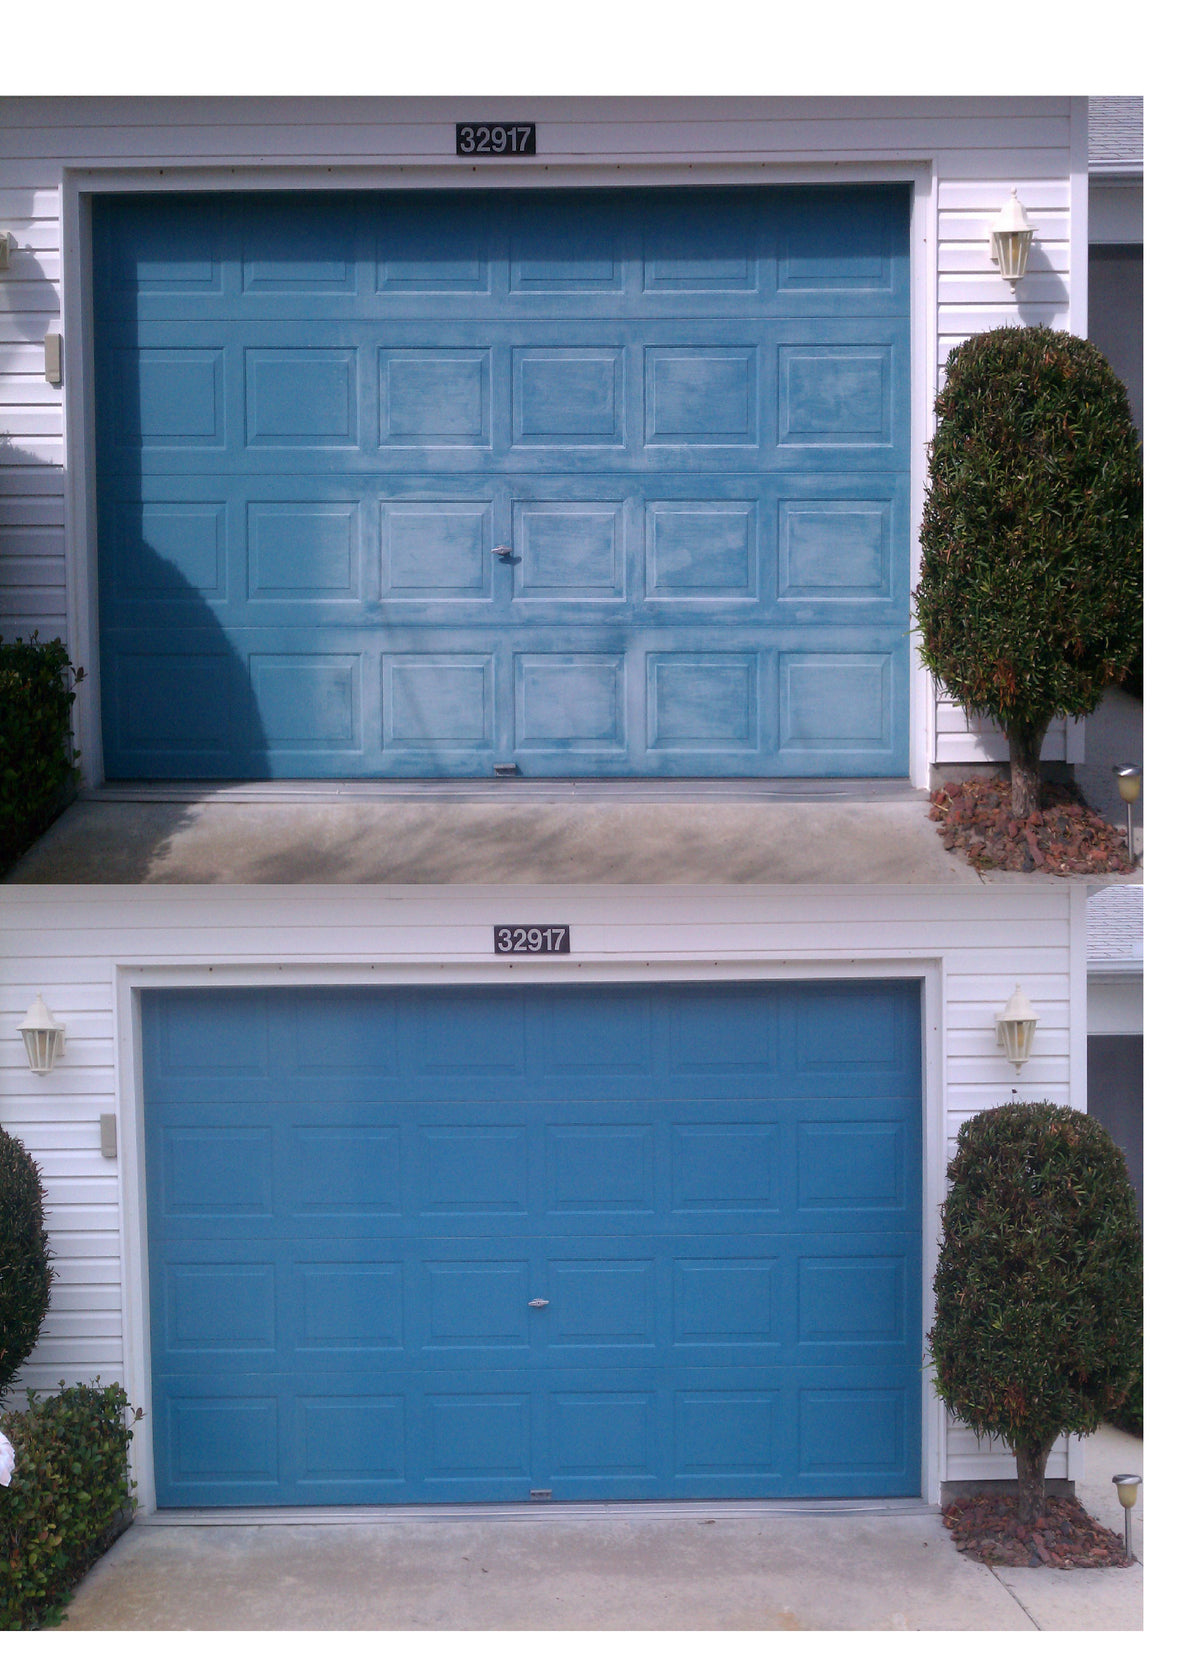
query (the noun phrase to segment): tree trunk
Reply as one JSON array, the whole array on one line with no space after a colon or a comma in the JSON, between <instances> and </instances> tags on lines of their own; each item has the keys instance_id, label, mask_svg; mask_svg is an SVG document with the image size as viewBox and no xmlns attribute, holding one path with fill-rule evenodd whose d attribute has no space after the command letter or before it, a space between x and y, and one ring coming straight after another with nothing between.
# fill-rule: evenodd
<instances>
[{"instance_id":1,"label":"tree trunk","mask_svg":"<svg viewBox=\"0 0 1200 1666\"><path fill-rule=\"evenodd\" d=\"M1012 809L1014 818L1023 821L1041 806L1041 790L1040 755L1048 724L1044 722L1039 725L1014 725L1007 733L1010 756L1010 771L1012 795Z\"/></svg>"},{"instance_id":2,"label":"tree trunk","mask_svg":"<svg viewBox=\"0 0 1200 1666\"><path fill-rule=\"evenodd\" d=\"M1030 1441L1014 1443L1018 1482L1018 1519L1024 1526L1031 1526L1044 1511L1045 1499L1045 1471L1052 1441L1040 1443Z\"/></svg>"}]
</instances>

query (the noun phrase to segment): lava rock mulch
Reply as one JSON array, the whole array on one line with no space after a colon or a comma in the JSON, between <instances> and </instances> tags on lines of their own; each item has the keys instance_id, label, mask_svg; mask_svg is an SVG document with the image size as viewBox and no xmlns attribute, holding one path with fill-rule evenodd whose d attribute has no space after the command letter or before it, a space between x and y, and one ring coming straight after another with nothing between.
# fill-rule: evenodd
<instances>
[{"instance_id":1,"label":"lava rock mulch","mask_svg":"<svg viewBox=\"0 0 1200 1666\"><path fill-rule=\"evenodd\" d=\"M1019 1524L1016 1494L982 1494L954 1500L942 1510L943 1521L959 1550L972 1559L990 1566L1023 1567L1046 1566L1063 1569L1131 1566L1125 1554L1123 1538L1094 1520L1076 1500L1052 1496L1046 1498L1044 1512L1030 1528Z\"/></svg>"},{"instance_id":2,"label":"lava rock mulch","mask_svg":"<svg viewBox=\"0 0 1200 1666\"><path fill-rule=\"evenodd\" d=\"M1011 784L1007 779L971 779L948 783L930 795L930 819L936 821L945 848L960 855L978 870L994 869L1062 875L1134 872L1137 864L1130 861L1124 832L1087 806L1073 790L1051 783L1043 788L1043 806L1021 822L1012 815Z\"/></svg>"}]
</instances>

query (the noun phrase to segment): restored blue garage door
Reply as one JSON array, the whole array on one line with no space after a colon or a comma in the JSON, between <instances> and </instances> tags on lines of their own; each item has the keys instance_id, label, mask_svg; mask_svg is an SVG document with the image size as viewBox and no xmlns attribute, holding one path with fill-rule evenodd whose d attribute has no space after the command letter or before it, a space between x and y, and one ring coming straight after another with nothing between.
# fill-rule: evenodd
<instances>
[{"instance_id":1,"label":"restored blue garage door","mask_svg":"<svg viewBox=\"0 0 1200 1666\"><path fill-rule=\"evenodd\" d=\"M844 188L116 198L96 202L94 238L102 706L109 777L489 776L498 764L534 776L906 775L909 537L908 188Z\"/></svg>"},{"instance_id":2,"label":"restored blue garage door","mask_svg":"<svg viewBox=\"0 0 1200 1666\"><path fill-rule=\"evenodd\" d=\"M154 1441L160 1506L379 1502L558 1499L916 1495L919 1491L921 1222L918 986L908 983L164 992L143 997Z\"/></svg>"}]
</instances>

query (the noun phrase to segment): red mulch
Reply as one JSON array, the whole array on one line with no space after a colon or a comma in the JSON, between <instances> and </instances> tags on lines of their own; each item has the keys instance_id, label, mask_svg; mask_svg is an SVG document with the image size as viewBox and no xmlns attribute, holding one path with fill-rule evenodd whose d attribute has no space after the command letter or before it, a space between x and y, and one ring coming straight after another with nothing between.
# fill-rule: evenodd
<instances>
[{"instance_id":1,"label":"red mulch","mask_svg":"<svg viewBox=\"0 0 1200 1666\"><path fill-rule=\"evenodd\" d=\"M938 830L946 849L958 853L977 870L994 869L1064 875L1134 872L1137 863L1130 863L1124 830L1113 826L1069 789L1052 783L1043 788L1043 806L1022 822L1012 816L1010 782L1006 779L973 778L948 784L930 794L930 818L939 824Z\"/></svg>"},{"instance_id":2,"label":"red mulch","mask_svg":"<svg viewBox=\"0 0 1200 1666\"><path fill-rule=\"evenodd\" d=\"M1122 1537L1099 1524L1074 1499L1047 1496L1044 1513L1030 1528L1018 1524L1016 1494L990 1495L984 1494L954 1500L942 1510L943 1520L958 1549L971 1558L987 1565L1018 1567L1048 1566L1063 1569L1129 1566Z\"/></svg>"}]
</instances>

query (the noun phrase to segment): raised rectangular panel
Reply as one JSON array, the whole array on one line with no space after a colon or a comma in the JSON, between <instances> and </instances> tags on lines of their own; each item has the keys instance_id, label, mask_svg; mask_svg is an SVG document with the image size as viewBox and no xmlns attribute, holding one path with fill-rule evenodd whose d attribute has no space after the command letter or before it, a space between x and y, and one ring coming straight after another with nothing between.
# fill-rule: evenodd
<instances>
[{"instance_id":1,"label":"raised rectangular panel","mask_svg":"<svg viewBox=\"0 0 1200 1666\"><path fill-rule=\"evenodd\" d=\"M651 999L643 990L588 989L574 990L564 986L557 989L555 999L545 1015L545 1047L546 1071L573 1074L602 1068L606 1074L615 1071L641 1071L649 1068L651 1057Z\"/></svg>"},{"instance_id":2,"label":"raised rectangular panel","mask_svg":"<svg viewBox=\"0 0 1200 1666\"><path fill-rule=\"evenodd\" d=\"M678 1344L735 1345L778 1343L775 1304L776 1263L774 1259L708 1259L680 1258L674 1262L674 1341Z\"/></svg>"},{"instance_id":3,"label":"raised rectangular panel","mask_svg":"<svg viewBox=\"0 0 1200 1666\"><path fill-rule=\"evenodd\" d=\"M251 212L242 216L242 282L246 294L353 294L356 287L353 215L323 202L319 226L315 225L308 200L257 200Z\"/></svg>"},{"instance_id":4,"label":"raised rectangular panel","mask_svg":"<svg viewBox=\"0 0 1200 1666\"><path fill-rule=\"evenodd\" d=\"M294 1182L295 1208L301 1212L322 1214L400 1209L401 1203L400 1131L396 1128L300 1127L293 1129L289 1167L296 1178Z\"/></svg>"},{"instance_id":5,"label":"raised rectangular panel","mask_svg":"<svg viewBox=\"0 0 1200 1666\"><path fill-rule=\"evenodd\" d=\"M624 359L620 348L565 347L561 348L519 348L513 350L513 443L578 445L583 444L623 445L624 441Z\"/></svg>"},{"instance_id":6,"label":"raised rectangular panel","mask_svg":"<svg viewBox=\"0 0 1200 1666\"><path fill-rule=\"evenodd\" d=\"M357 444L357 355L353 348L258 348L246 350L246 433L248 445L349 446Z\"/></svg>"},{"instance_id":7,"label":"raised rectangular panel","mask_svg":"<svg viewBox=\"0 0 1200 1666\"><path fill-rule=\"evenodd\" d=\"M401 1034L400 1048L409 1070L437 1077L455 1076L522 1075L526 1069L525 1008L523 997L516 991L493 994L484 1005L469 991L425 990L413 1014L412 1033Z\"/></svg>"},{"instance_id":8,"label":"raised rectangular panel","mask_svg":"<svg viewBox=\"0 0 1200 1666\"><path fill-rule=\"evenodd\" d=\"M480 293L489 289L489 270L484 250L485 228L481 221L481 203L478 195L464 201L438 200L429 193L420 193L416 199L389 198L381 210L381 222L376 241L376 289L382 293Z\"/></svg>"},{"instance_id":9,"label":"raised rectangular panel","mask_svg":"<svg viewBox=\"0 0 1200 1666\"><path fill-rule=\"evenodd\" d=\"M577 746L590 750L620 751L625 743L625 664L623 655L547 654L520 654L515 656L515 728L517 749L562 751Z\"/></svg>"},{"instance_id":10,"label":"raised rectangular panel","mask_svg":"<svg viewBox=\"0 0 1200 1666\"><path fill-rule=\"evenodd\" d=\"M655 1428L655 1396L648 1392L614 1391L553 1393L550 1397L549 1471L551 1479L649 1476L654 1472Z\"/></svg>"},{"instance_id":11,"label":"raised rectangular panel","mask_svg":"<svg viewBox=\"0 0 1200 1666\"><path fill-rule=\"evenodd\" d=\"M261 727L268 744L285 749L358 749L360 732L360 662L357 655L252 654L250 658L250 681Z\"/></svg>"},{"instance_id":12,"label":"raised rectangular panel","mask_svg":"<svg viewBox=\"0 0 1200 1666\"><path fill-rule=\"evenodd\" d=\"M749 503L654 503L647 506L648 537L646 590L649 597L696 599L754 596L756 589L756 505Z\"/></svg>"},{"instance_id":13,"label":"raised rectangular panel","mask_svg":"<svg viewBox=\"0 0 1200 1666\"><path fill-rule=\"evenodd\" d=\"M104 216L97 216L98 289L121 293L137 292L149 295L219 294L222 287L222 267L215 253L221 240L225 216L223 206L213 203L206 217L207 247L199 246L194 227L163 213L163 198L151 197L138 201L128 198L118 204L113 198L104 204Z\"/></svg>"},{"instance_id":14,"label":"raised rectangular panel","mask_svg":"<svg viewBox=\"0 0 1200 1666\"><path fill-rule=\"evenodd\" d=\"M644 282L647 293L672 293L753 292L758 286L758 262L756 257L755 208L733 195L706 193L662 199L648 218L645 240Z\"/></svg>"},{"instance_id":15,"label":"raised rectangular panel","mask_svg":"<svg viewBox=\"0 0 1200 1666\"><path fill-rule=\"evenodd\" d=\"M904 1314L904 1260L899 1257L801 1257L798 1269L798 1335L800 1342L890 1342L902 1339Z\"/></svg>"},{"instance_id":16,"label":"raised rectangular panel","mask_svg":"<svg viewBox=\"0 0 1200 1666\"><path fill-rule=\"evenodd\" d=\"M670 1017L670 1069L674 1073L687 1071L757 1073L774 1068L775 1003L769 995L765 1000L759 991L724 988L718 991L690 990L688 1001L676 1003Z\"/></svg>"},{"instance_id":17,"label":"raised rectangular panel","mask_svg":"<svg viewBox=\"0 0 1200 1666\"><path fill-rule=\"evenodd\" d=\"M882 444L890 441L890 348L883 346L789 346L779 349L780 445L835 444Z\"/></svg>"},{"instance_id":18,"label":"raised rectangular panel","mask_svg":"<svg viewBox=\"0 0 1200 1666\"><path fill-rule=\"evenodd\" d=\"M278 1406L274 1398L265 1396L208 1398L173 1396L167 1398L165 1447L168 1453L168 1479L174 1484L276 1483L279 1469Z\"/></svg>"},{"instance_id":19,"label":"raised rectangular panel","mask_svg":"<svg viewBox=\"0 0 1200 1666\"><path fill-rule=\"evenodd\" d=\"M217 448L224 445L224 355L220 349L150 348L117 350L113 355L113 378L117 389L116 418L118 442L127 445Z\"/></svg>"},{"instance_id":20,"label":"raised rectangular panel","mask_svg":"<svg viewBox=\"0 0 1200 1666\"><path fill-rule=\"evenodd\" d=\"M382 569L382 594L385 599L487 599L492 593L495 563L489 552L495 543L492 504L464 501L381 503Z\"/></svg>"},{"instance_id":21,"label":"raised rectangular panel","mask_svg":"<svg viewBox=\"0 0 1200 1666\"><path fill-rule=\"evenodd\" d=\"M722 1478L737 1476L776 1478L780 1471L781 1412L778 1391L696 1390L677 1391L674 1400L675 1471L682 1476Z\"/></svg>"},{"instance_id":22,"label":"raised rectangular panel","mask_svg":"<svg viewBox=\"0 0 1200 1666\"><path fill-rule=\"evenodd\" d=\"M720 749L754 750L758 743L757 656L706 654L647 654L647 744L651 749L683 751Z\"/></svg>"},{"instance_id":23,"label":"raised rectangular panel","mask_svg":"<svg viewBox=\"0 0 1200 1666\"><path fill-rule=\"evenodd\" d=\"M419 1133L421 1200L422 1213L472 1214L477 1213L525 1213L528 1208L528 1167L527 1136L525 1127L488 1125L420 1129Z\"/></svg>"},{"instance_id":24,"label":"raised rectangular panel","mask_svg":"<svg viewBox=\"0 0 1200 1666\"><path fill-rule=\"evenodd\" d=\"M291 1027L281 1027L280 1045L289 1075L350 1078L357 1076L394 1076L398 1067L393 993L387 989L320 987L291 989L285 1000ZM305 1090L320 1095L324 1090L319 1087Z\"/></svg>"},{"instance_id":25,"label":"raised rectangular panel","mask_svg":"<svg viewBox=\"0 0 1200 1666\"><path fill-rule=\"evenodd\" d=\"M233 694L242 674L228 654L208 653L144 654L130 651L118 662L115 694L121 748L141 752L181 747L190 752L225 752L230 745Z\"/></svg>"},{"instance_id":26,"label":"raised rectangular panel","mask_svg":"<svg viewBox=\"0 0 1200 1666\"><path fill-rule=\"evenodd\" d=\"M829 1469L837 1473L882 1469L892 1470L905 1465L905 1433L904 1396L901 1390L881 1389L801 1390L799 1413L799 1467L801 1472Z\"/></svg>"},{"instance_id":27,"label":"raised rectangular panel","mask_svg":"<svg viewBox=\"0 0 1200 1666\"><path fill-rule=\"evenodd\" d=\"M800 1208L898 1208L905 1203L904 1130L895 1122L812 1122L801 1123L797 1132L798 1198Z\"/></svg>"},{"instance_id":28,"label":"raised rectangular panel","mask_svg":"<svg viewBox=\"0 0 1200 1666\"><path fill-rule=\"evenodd\" d=\"M394 1349L403 1346L403 1266L395 1264L356 1263L300 1263L295 1270L298 1304L298 1332L295 1345L301 1349Z\"/></svg>"},{"instance_id":29,"label":"raised rectangular panel","mask_svg":"<svg viewBox=\"0 0 1200 1666\"><path fill-rule=\"evenodd\" d=\"M678 1124L671 1130L672 1205L675 1210L702 1210L712 1212L741 1212L747 1210L778 1210L780 1198L779 1180L780 1140L777 1124Z\"/></svg>"},{"instance_id":30,"label":"raised rectangular panel","mask_svg":"<svg viewBox=\"0 0 1200 1666\"><path fill-rule=\"evenodd\" d=\"M645 357L647 443L712 444L756 444L758 439L756 353L753 347L647 347Z\"/></svg>"},{"instance_id":31,"label":"raised rectangular panel","mask_svg":"<svg viewBox=\"0 0 1200 1666\"><path fill-rule=\"evenodd\" d=\"M181 602L197 599L213 603L226 600L226 508L220 503L124 503L113 506L109 544L111 571L109 586L113 599L137 600L149 597Z\"/></svg>"},{"instance_id":32,"label":"raised rectangular panel","mask_svg":"<svg viewBox=\"0 0 1200 1666\"><path fill-rule=\"evenodd\" d=\"M366 1395L354 1396L303 1396L296 1401L298 1480L314 1482L378 1481L395 1484L405 1479L405 1409L403 1396Z\"/></svg>"},{"instance_id":33,"label":"raised rectangular panel","mask_svg":"<svg viewBox=\"0 0 1200 1666\"><path fill-rule=\"evenodd\" d=\"M492 438L491 352L486 348L387 348L380 352L380 443L384 446L491 446Z\"/></svg>"},{"instance_id":34,"label":"raised rectangular panel","mask_svg":"<svg viewBox=\"0 0 1200 1666\"><path fill-rule=\"evenodd\" d=\"M484 1483L498 1479L528 1482L532 1468L530 1395L522 1393L481 1393L473 1394L428 1394L424 1405L428 1434L425 1470L428 1479Z\"/></svg>"},{"instance_id":35,"label":"raised rectangular panel","mask_svg":"<svg viewBox=\"0 0 1200 1666\"><path fill-rule=\"evenodd\" d=\"M237 1076L264 1077L269 1071L268 1032L265 997L257 991L189 990L183 1004L149 990L142 998L143 1023L147 1040L147 1072L169 1083L182 1076Z\"/></svg>"},{"instance_id":36,"label":"raised rectangular panel","mask_svg":"<svg viewBox=\"0 0 1200 1666\"><path fill-rule=\"evenodd\" d=\"M276 1336L276 1307L274 1269L268 1265L206 1263L169 1266L166 1270L165 1307L165 1344L172 1350L194 1351L257 1350L274 1347Z\"/></svg>"},{"instance_id":37,"label":"raised rectangular panel","mask_svg":"<svg viewBox=\"0 0 1200 1666\"><path fill-rule=\"evenodd\" d=\"M891 658L885 654L781 654L780 658L780 751L830 747L872 749L887 749L891 740Z\"/></svg>"},{"instance_id":38,"label":"raised rectangular panel","mask_svg":"<svg viewBox=\"0 0 1200 1666\"><path fill-rule=\"evenodd\" d=\"M465 1261L426 1263L424 1270L428 1299L428 1346L433 1347L452 1345L527 1347L530 1314L529 1269L526 1261L489 1261L471 1262Z\"/></svg>"},{"instance_id":39,"label":"raised rectangular panel","mask_svg":"<svg viewBox=\"0 0 1200 1666\"><path fill-rule=\"evenodd\" d=\"M650 1125L596 1123L550 1126L546 1131L548 1209L555 1211L650 1211L654 1202L654 1132Z\"/></svg>"},{"instance_id":40,"label":"raised rectangular panel","mask_svg":"<svg viewBox=\"0 0 1200 1666\"><path fill-rule=\"evenodd\" d=\"M845 501L789 502L780 504L780 592L782 596L805 598L886 598L890 593L891 508L889 504Z\"/></svg>"},{"instance_id":41,"label":"raised rectangular panel","mask_svg":"<svg viewBox=\"0 0 1200 1666\"><path fill-rule=\"evenodd\" d=\"M268 1128L175 1128L161 1131L161 1209L165 1218L188 1216L215 1218L269 1215L272 1208L272 1138Z\"/></svg>"},{"instance_id":42,"label":"raised rectangular panel","mask_svg":"<svg viewBox=\"0 0 1200 1666\"><path fill-rule=\"evenodd\" d=\"M603 1260L550 1261L547 1294L551 1304L547 1315L550 1345L603 1346L652 1344L655 1339L654 1308L654 1264L652 1260L621 1259L615 1255Z\"/></svg>"},{"instance_id":43,"label":"raised rectangular panel","mask_svg":"<svg viewBox=\"0 0 1200 1666\"><path fill-rule=\"evenodd\" d=\"M513 508L514 550L521 561L515 572L516 594L522 599L621 599L625 592L625 565L622 508L621 503L543 503L517 502Z\"/></svg>"},{"instance_id":44,"label":"raised rectangular panel","mask_svg":"<svg viewBox=\"0 0 1200 1666\"><path fill-rule=\"evenodd\" d=\"M383 655L382 660L384 699L384 750L418 751L447 749L494 750L495 741L495 671L492 655Z\"/></svg>"},{"instance_id":45,"label":"raised rectangular panel","mask_svg":"<svg viewBox=\"0 0 1200 1666\"><path fill-rule=\"evenodd\" d=\"M806 192L803 197L781 202L777 215L778 285L782 291L873 290L890 287L890 264L887 252L888 224L882 215L879 201L872 193L839 192Z\"/></svg>"},{"instance_id":46,"label":"raised rectangular panel","mask_svg":"<svg viewBox=\"0 0 1200 1666\"><path fill-rule=\"evenodd\" d=\"M564 210L550 198L538 200L522 194L516 201L511 238L510 288L514 292L614 293L620 290L622 281L621 251L629 239L620 211L598 199L584 201L577 197L571 209Z\"/></svg>"},{"instance_id":47,"label":"raised rectangular panel","mask_svg":"<svg viewBox=\"0 0 1200 1666\"><path fill-rule=\"evenodd\" d=\"M800 1011L799 1060L801 1068L815 1066L894 1066L904 1062L907 1027L916 1020L913 999L907 992L900 998L891 989L833 988L814 990Z\"/></svg>"},{"instance_id":48,"label":"raised rectangular panel","mask_svg":"<svg viewBox=\"0 0 1200 1666\"><path fill-rule=\"evenodd\" d=\"M356 598L360 590L359 508L355 503L271 503L252 503L247 506L248 586L250 599L297 602Z\"/></svg>"}]
</instances>

